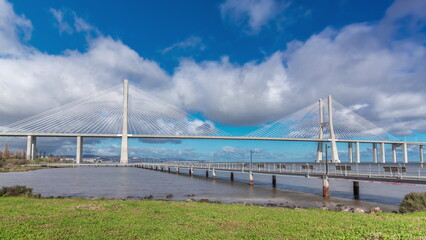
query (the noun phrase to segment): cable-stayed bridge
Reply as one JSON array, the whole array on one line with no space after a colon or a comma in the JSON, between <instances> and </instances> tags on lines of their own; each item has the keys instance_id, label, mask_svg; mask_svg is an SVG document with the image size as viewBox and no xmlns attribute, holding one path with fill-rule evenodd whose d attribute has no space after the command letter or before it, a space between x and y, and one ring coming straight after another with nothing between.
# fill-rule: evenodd
<instances>
[{"instance_id":1,"label":"cable-stayed bridge","mask_svg":"<svg viewBox=\"0 0 426 240\"><path fill-rule=\"evenodd\" d=\"M76 137L76 161L79 165L82 158L83 137L122 138L120 163L128 164L128 138L162 138L185 139L212 139L245 140L294 141L314 142L318 143L316 163L323 162L323 143L329 143L331 150L331 162L340 163L337 143L341 142L348 143L348 162L360 163L360 143L373 143L373 154L374 162L386 163L385 154L385 144L392 144L392 162L396 163L396 147L402 147L404 164L408 162L407 145L419 145L420 162L423 162L423 142L405 142L398 139L335 101L329 96L326 103L321 100L294 113L244 136L234 136L216 127L213 122L200 119L147 93L125 81L123 87L119 85L103 91L96 94L5 126L0 128L0 136L27 136L27 159L34 159L36 152L36 137ZM380 144L380 155L377 148Z\"/></svg>"}]
</instances>

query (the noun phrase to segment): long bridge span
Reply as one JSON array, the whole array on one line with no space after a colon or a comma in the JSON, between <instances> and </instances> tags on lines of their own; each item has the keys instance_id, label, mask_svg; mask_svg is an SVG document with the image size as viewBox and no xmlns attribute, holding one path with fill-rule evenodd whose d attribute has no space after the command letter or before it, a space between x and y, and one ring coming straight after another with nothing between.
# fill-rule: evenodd
<instances>
[{"instance_id":1,"label":"long bridge span","mask_svg":"<svg viewBox=\"0 0 426 240\"><path fill-rule=\"evenodd\" d=\"M175 107L156 98L133 86L129 86L128 81L124 80L123 88L115 87L60 107L8 125L0 128L0 137L27 137L26 157L30 160L35 158L37 146L37 137L76 137L76 165L82 164L83 138L121 138L121 144L120 165L129 167L128 148L128 138L194 139L280 141L317 142L316 157L305 170L303 164L291 163L298 165L303 171L283 169L282 166L291 166L287 163L273 164L282 168L271 170L248 168L243 163L239 169L233 169L229 166L236 167L235 163L207 167L201 163L192 165L189 169L197 168L211 170L213 175L215 170L238 171L249 171L249 177L253 172L275 174L285 174L319 176L324 176L324 186L328 186L328 177L355 179L364 178L358 170L361 164L361 155L360 144L372 144L373 158L373 164L384 167L379 175L369 174L367 178L384 181L412 181L423 183L424 179L419 170L419 176L407 176L406 168L399 165L397 157L397 148L402 148L402 164L408 164L408 146L418 146L419 162L422 169L424 161L424 142L412 142L402 141L353 112L328 96L326 107L322 100L281 119L243 136L233 136L220 129L216 128L212 122L199 119ZM345 166L335 164L342 164L336 143L347 143L348 158ZM143 163L134 166L148 167L147 166L165 169L170 163L147 164ZM330 164L337 169L346 169L341 174L324 170ZM391 145L392 161L386 161L385 148ZM324 153L328 152L324 147L325 142L330 146L330 159L324 159ZM175 168L182 167L181 163L174 163ZM356 176L354 169L358 169ZM395 179L395 172L399 175ZM386 166L382 164L395 164Z\"/></svg>"}]
</instances>

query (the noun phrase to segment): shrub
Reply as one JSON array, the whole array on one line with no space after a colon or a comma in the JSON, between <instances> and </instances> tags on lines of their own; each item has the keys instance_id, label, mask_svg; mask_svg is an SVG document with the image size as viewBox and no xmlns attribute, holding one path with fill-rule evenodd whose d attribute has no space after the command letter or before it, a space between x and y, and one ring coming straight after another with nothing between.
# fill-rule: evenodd
<instances>
[{"instance_id":1,"label":"shrub","mask_svg":"<svg viewBox=\"0 0 426 240\"><path fill-rule=\"evenodd\" d=\"M39 198L40 196L40 194L33 194L32 191L34 189L24 186L17 185L13 186L7 187L2 187L2 189L0 189L0 197L15 196L23 196L28 197Z\"/></svg>"},{"instance_id":2,"label":"shrub","mask_svg":"<svg viewBox=\"0 0 426 240\"><path fill-rule=\"evenodd\" d=\"M412 192L410 193L406 194L403 200L400 204L399 211L402 213L406 213L418 211L426 211L426 192Z\"/></svg>"},{"instance_id":3,"label":"shrub","mask_svg":"<svg viewBox=\"0 0 426 240\"><path fill-rule=\"evenodd\" d=\"M28 163L28 161L24 159L8 159L7 161L6 159L6 164L12 165L14 166L18 166L23 165Z\"/></svg>"}]
</instances>

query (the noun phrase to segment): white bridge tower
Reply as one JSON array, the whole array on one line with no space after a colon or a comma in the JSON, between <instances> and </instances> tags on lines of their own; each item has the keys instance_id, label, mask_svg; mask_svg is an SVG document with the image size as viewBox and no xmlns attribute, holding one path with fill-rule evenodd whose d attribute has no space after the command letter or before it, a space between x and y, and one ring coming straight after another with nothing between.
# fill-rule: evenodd
<instances>
[{"instance_id":1,"label":"white bridge tower","mask_svg":"<svg viewBox=\"0 0 426 240\"><path fill-rule=\"evenodd\" d=\"M319 99L319 116L320 124L319 139L323 139L324 137L324 127L328 127L329 133L329 137L331 137L327 140L330 142L331 154L331 162L336 163L340 163L336 141L333 124L332 102L332 98L330 94L328 97L328 120L326 123L324 120L323 107L323 103L322 99ZM319 163L323 161L323 143L325 142L318 142L317 157L317 158L316 162ZM324 150L327 151L327 149Z\"/></svg>"}]
</instances>

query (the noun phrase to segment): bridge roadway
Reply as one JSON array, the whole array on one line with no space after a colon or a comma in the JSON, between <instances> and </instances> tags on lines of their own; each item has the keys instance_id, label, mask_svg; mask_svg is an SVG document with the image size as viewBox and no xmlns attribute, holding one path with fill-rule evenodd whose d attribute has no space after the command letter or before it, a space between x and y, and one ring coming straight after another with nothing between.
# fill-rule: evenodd
<instances>
[{"instance_id":1,"label":"bridge roadway","mask_svg":"<svg viewBox=\"0 0 426 240\"><path fill-rule=\"evenodd\" d=\"M314 142L329 142L329 139L318 139L296 138L285 138L263 137L255 137L233 136L196 136L162 135L151 135L131 134L127 134L128 138L149 138L172 139L200 139L233 140L252 140L275 141L291 141ZM29 136L40 137L80 137L103 138L121 138L123 134L88 134L66 133L0 133L0 137L25 137ZM425 145L425 142L408 142L400 141L366 140L354 140L336 139L336 142L351 143L373 143L396 144L418 145L420 146Z\"/></svg>"}]
</instances>

